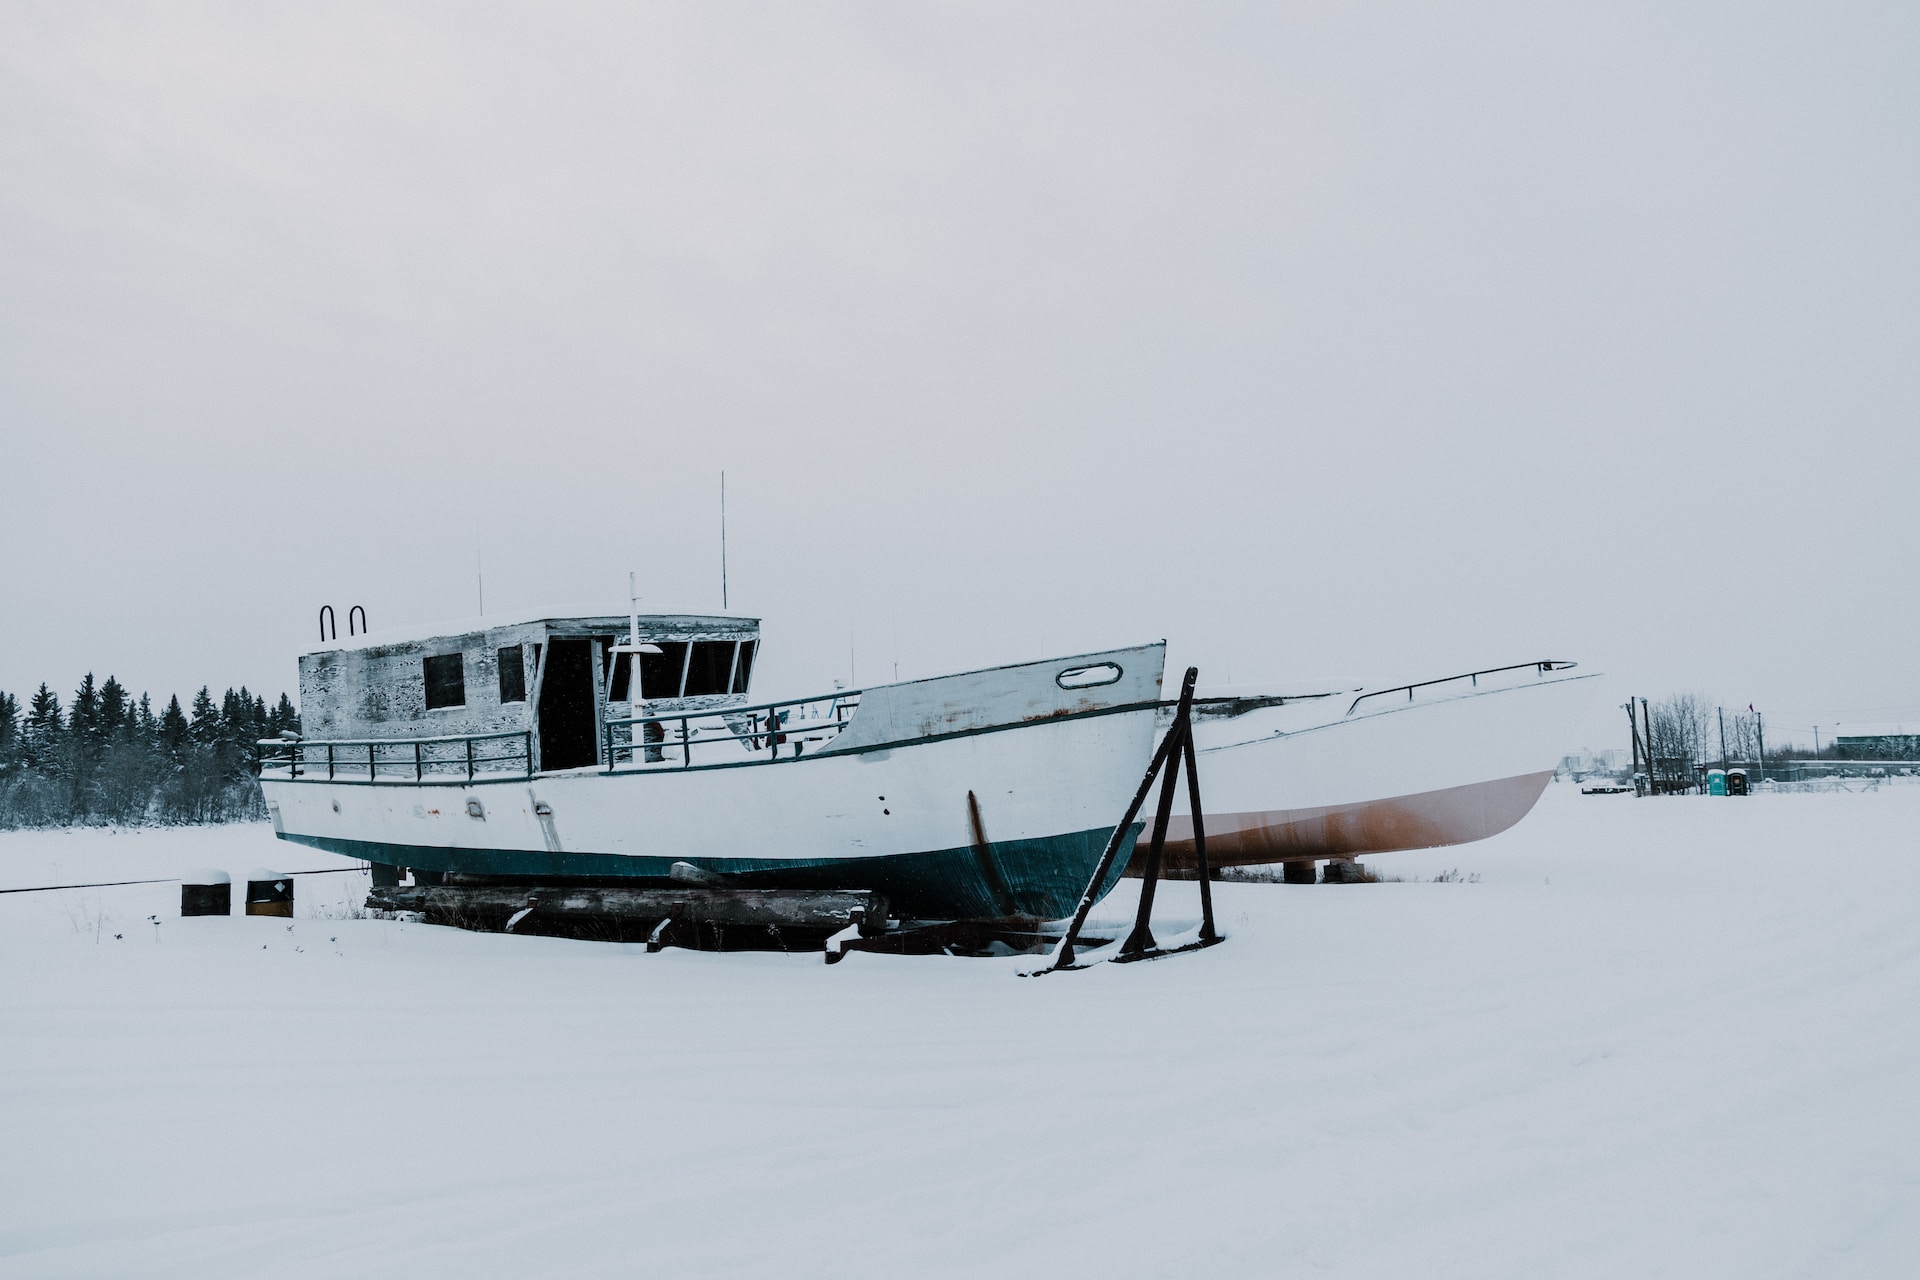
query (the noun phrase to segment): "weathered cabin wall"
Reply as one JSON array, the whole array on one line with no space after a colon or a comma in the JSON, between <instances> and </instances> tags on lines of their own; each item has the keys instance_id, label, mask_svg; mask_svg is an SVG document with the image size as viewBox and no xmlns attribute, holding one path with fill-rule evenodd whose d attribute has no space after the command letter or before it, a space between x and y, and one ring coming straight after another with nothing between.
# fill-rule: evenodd
<instances>
[{"instance_id":1,"label":"weathered cabin wall","mask_svg":"<svg viewBox=\"0 0 1920 1280\"><path fill-rule=\"evenodd\" d=\"M535 645L544 647L553 636L626 636L629 621L621 615L523 621L476 632L354 647L335 645L303 655L298 662L303 735L310 739L388 739L462 735L534 729L539 687ZM654 615L641 618L641 634L644 641L758 640L758 621L693 615ZM465 702L462 706L427 709L424 659L454 653L462 654ZM526 701L502 704L499 699L498 650L517 645L521 647ZM661 712L742 703L741 694L676 700L657 699L647 705Z\"/></svg>"},{"instance_id":2,"label":"weathered cabin wall","mask_svg":"<svg viewBox=\"0 0 1920 1280\"><path fill-rule=\"evenodd\" d=\"M534 646L546 641L545 623L524 623L470 634L347 649L326 649L300 658L300 683L303 733L309 738L332 739L427 737L530 729L533 724ZM456 652L463 656L465 705L428 710L425 703L424 659ZM527 701L503 704L499 700L498 649L521 645Z\"/></svg>"}]
</instances>

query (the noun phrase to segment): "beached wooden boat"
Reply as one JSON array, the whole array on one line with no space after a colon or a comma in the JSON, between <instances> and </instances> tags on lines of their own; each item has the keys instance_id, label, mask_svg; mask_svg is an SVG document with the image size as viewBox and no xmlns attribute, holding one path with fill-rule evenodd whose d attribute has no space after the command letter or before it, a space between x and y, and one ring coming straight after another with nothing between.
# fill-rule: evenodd
<instances>
[{"instance_id":1,"label":"beached wooden boat","mask_svg":"<svg viewBox=\"0 0 1920 1280\"><path fill-rule=\"evenodd\" d=\"M1055 918L1072 911L1154 749L1164 642L768 704L747 700L759 636L758 620L713 615L583 614L361 637L324 644L299 659L304 740L267 744L259 781L279 837L425 877L528 882L701 880L738 888L858 889L882 892L898 916L928 919Z\"/></svg>"}]
</instances>

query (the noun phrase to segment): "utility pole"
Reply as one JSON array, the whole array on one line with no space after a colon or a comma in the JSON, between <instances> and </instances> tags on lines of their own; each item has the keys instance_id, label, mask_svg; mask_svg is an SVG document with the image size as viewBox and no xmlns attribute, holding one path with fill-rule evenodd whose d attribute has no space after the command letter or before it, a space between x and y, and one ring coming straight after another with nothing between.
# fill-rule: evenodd
<instances>
[{"instance_id":1,"label":"utility pole","mask_svg":"<svg viewBox=\"0 0 1920 1280\"><path fill-rule=\"evenodd\" d=\"M1756 711L1756 736L1759 759L1760 780L1765 782L1765 761L1763 715Z\"/></svg>"},{"instance_id":2,"label":"utility pole","mask_svg":"<svg viewBox=\"0 0 1920 1280\"><path fill-rule=\"evenodd\" d=\"M1724 718L1724 708L1718 706L1716 709L1719 722L1720 763L1723 770L1727 763L1727 754Z\"/></svg>"},{"instance_id":3,"label":"utility pole","mask_svg":"<svg viewBox=\"0 0 1920 1280\"><path fill-rule=\"evenodd\" d=\"M1651 728L1650 711L1647 698L1641 697L1640 702L1647 754L1650 793L1654 791L1653 783L1657 772L1657 762L1654 755L1654 740Z\"/></svg>"},{"instance_id":4,"label":"utility pole","mask_svg":"<svg viewBox=\"0 0 1920 1280\"><path fill-rule=\"evenodd\" d=\"M1642 757L1639 728L1635 714L1633 701L1630 697L1623 707L1628 712L1630 728L1630 738L1633 760L1633 771L1637 776L1642 770Z\"/></svg>"},{"instance_id":5,"label":"utility pole","mask_svg":"<svg viewBox=\"0 0 1920 1280\"><path fill-rule=\"evenodd\" d=\"M1815 739L1815 753L1816 761L1820 756L1820 742L1818 726L1817 724L1813 726L1813 731Z\"/></svg>"}]
</instances>

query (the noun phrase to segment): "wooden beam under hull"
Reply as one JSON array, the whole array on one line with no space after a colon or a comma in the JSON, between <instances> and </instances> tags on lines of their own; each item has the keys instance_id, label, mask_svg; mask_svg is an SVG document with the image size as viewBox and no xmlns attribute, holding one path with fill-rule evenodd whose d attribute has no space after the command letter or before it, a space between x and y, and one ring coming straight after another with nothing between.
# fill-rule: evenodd
<instances>
[{"instance_id":1,"label":"wooden beam under hull","mask_svg":"<svg viewBox=\"0 0 1920 1280\"><path fill-rule=\"evenodd\" d=\"M370 909L421 912L432 922L475 922L481 928L528 908L548 917L580 917L653 921L670 918L694 924L789 927L835 930L861 918L885 921L887 908L885 896L867 891L567 886L431 886L374 888L366 904Z\"/></svg>"}]
</instances>

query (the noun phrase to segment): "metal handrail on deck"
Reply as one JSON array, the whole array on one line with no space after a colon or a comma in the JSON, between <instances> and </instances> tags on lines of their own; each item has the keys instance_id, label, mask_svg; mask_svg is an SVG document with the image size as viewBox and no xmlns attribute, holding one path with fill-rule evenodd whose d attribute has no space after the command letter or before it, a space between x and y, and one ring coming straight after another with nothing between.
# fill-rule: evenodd
<instances>
[{"instance_id":1,"label":"metal handrail on deck","mask_svg":"<svg viewBox=\"0 0 1920 1280\"><path fill-rule=\"evenodd\" d=\"M1539 674L1571 669L1577 666L1575 662L1560 660L1542 660L1494 668L1363 693L1354 699L1346 714L1350 715L1364 700L1405 692L1410 702L1414 700L1414 692L1419 689L1468 679L1476 688L1480 677L1514 671L1533 669Z\"/></svg>"},{"instance_id":2,"label":"metal handrail on deck","mask_svg":"<svg viewBox=\"0 0 1920 1280\"><path fill-rule=\"evenodd\" d=\"M471 781L483 774L517 773L529 779L534 776L531 730L510 730L485 733L397 739L260 739L261 757L258 775L267 776L269 769L283 770L286 781L415 782L437 781L450 776ZM518 749L488 754L475 745L492 742L516 742ZM518 763L516 770L489 769L485 766ZM444 753L438 749L457 746L458 750Z\"/></svg>"},{"instance_id":3,"label":"metal handrail on deck","mask_svg":"<svg viewBox=\"0 0 1920 1280\"><path fill-rule=\"evenodd\" d=\"M692 768L692 748L732 743L743 745L749 764L800 758L808 742L828 742L844 729L859 704L860 690L850 690L828 695L786 701L610 719L603 723L602 760L604 771L610 773L623 766L643 768ZM792 744L792 754L782 757L780 748ZM658 737L648 737L648 727L658 727ZM625 741L618 740L620 729L626 729ZM809 708L817 709L815 715L800 714Z\"/></svg>"}]
</instances>

